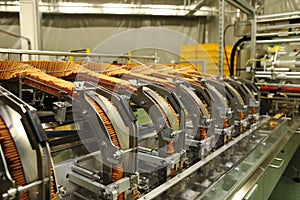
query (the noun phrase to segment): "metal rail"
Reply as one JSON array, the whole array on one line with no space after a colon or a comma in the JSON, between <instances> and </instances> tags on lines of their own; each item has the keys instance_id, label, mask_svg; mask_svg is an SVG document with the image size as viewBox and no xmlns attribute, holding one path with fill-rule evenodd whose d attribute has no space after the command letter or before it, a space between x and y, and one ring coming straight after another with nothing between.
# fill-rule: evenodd
<instances>
[{"instance_id":1,"label":"metal rail","mask_svg":"<svg viewBox=\"0 0 300 200\"><path fill-rule=\"evenodd\" d=\"M258 37L269 37L274 36L283 37L287 37L293 35L300 35L300 31L294 31L292 32L280 32L264 33L259 33L255 35Z\"/></svg>"},{"instance_id":2,"label":"metal rail","mask_svg":"<svg viewBox=\"0 0 300 200\"><path fill-rule=\"evenodd\" d=\"M257 20L257 23L266 23L270 22L285 21L295 19L299 19L300 17L300 16L288 16L288 17L272 18L265 19L261 19Z\"/></svg>"},{"instance_id":3,"label":"metal rail","mask_svg":"<svg viewBox=\"0 0 300 200\"><path fill-rule=\"evenodd\" d=\"M258 40L257 39L256 44L266 44L281 43L296 42L300 42L300 38L291 38L289 39L283 39L267 40Z\"/></svg>"},{"instance_id":4,"label":"metal rail","mask_svg":"<svg viewBox=\"0 0 300 200\"><path fill-rule=\"evenodd\" d=\"M278 17L288 17L294 15L300 15L300 11L295 12L281 13L276 14L262 15L257 16L257 19L265 19L269 18L276 19Z\"/></svg>"},{"instance_id":5,"label":"metal rail","mask_svg":"<svg viewBox=\"0 0 300 200\"><path fill-rule=\"evenodd\" d=\"M254 185L264 173L270 165L271 163L276 157L287 143L292 137L294 133L297 129L298 127L297 122L294 122L292 126L287 131L286 135L275 145L273 145L270 154L268 154L266 158L260 166L252 175L240 189L234 194L231 194L234 192L228 193L227 197L231 197L233 199L238 199L247 195L251 189Z\"/></svg>"},{"instance_id":6,"label":"metal rail","mask_svg":"<svg viewBox=\"0 0 300 200\"><path fill-rule=\"evenodd\" d=\"M261 125L269 119L270 118L265 118L253 126L252 125L252 129L248 130L244 133L215 151L210 154L187 169L181 173L164 183L143 196L142 196L137 200L149 200L154 198L158 196L184 179L196 171L201 167L231 147L235 144L242 140L242 139L246 137L259 127Z\"/></svg>"},{"instance_id":7,"label":"metal rail","mask_svg":"<svg viewBox=\"0 0 300 200\"><path fill-rule=\"evenodd\" d=\"M274 30L288 28L296 28L300 27L300 23L295 23L297 24L283 24L279 25L267 26L262 26L258 28L257 27L257 31L263 31Z\"/></svg>"},{"instance_id":8,"label":"metal rail","mask_svg":"<svg viewBox=\"0 0 300 200\"><path fill-rule=\"evenodd\" d=\"M50 51L46 51L34 50L30 50L12 49L0 48L0 53L5 54L16 54L35 55L55 56L62 56L85 57L96 57L101 58L99 57L112 58L121 58L134 59L138 59L153 60L157 59L157 56L130 56L126 55L110 54L105 54L89 53L91 54L85 53L76 53L70 52Z\"/></svg>"}]
</instances>

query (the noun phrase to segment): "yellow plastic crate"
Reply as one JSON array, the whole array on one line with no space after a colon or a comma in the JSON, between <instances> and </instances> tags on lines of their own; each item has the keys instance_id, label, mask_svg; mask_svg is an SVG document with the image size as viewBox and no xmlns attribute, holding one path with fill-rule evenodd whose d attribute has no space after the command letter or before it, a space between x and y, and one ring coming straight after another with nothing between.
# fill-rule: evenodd
<instances>
[{"instance_id":1,"label":"yellow plastic crate","mask_svg":"<svg viewBox=\"0 0 300 200\"><path fill-rule=\"evenodd\" d=\"M183 45L180 50L181 61L189 61L206 60L206 65L208 75L209 74L217 75L218 73L219 52L219 45L217 44L195 44L191 45ZM225 50L224 52L224 70L223 72L224 76L228 76L230 74L229 71L227 62L225 54ZM230 61L230 56L232 48L231 46L226 46L225 48L229 63ZM200 65L202 64L198 63L194 66L202 66Z\"/></svg>"}]
</instances>

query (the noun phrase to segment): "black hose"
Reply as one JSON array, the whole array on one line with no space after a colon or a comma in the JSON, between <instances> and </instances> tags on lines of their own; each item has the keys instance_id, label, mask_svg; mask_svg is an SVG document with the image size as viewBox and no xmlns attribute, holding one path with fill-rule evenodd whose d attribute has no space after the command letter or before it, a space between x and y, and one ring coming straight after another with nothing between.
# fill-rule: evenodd
<instances>
[{"instance_id":1,"label":"black hose","mask_svg":"<svg viewBox=\"0 0 300 200\"><path fill-rule=\"evenodd\" d=\"M234 74L235 55L238 47L240 44L246 41L250 41L251 39L251 37L249 36L244 36L244 37L238 40L234 45L231 52L230 63L230 76L233 76Z\"/></svg>"},{"instance_id":2,"label":"black hose","mask_svg":"<svg viewBox=\"0 0 300 200\"><path fill-rule=\"evenodd\" d=\"M234 25L232 24L228 25L224 30L223 45L225 55L227 67L228 67L229 73L231 70L230 63L229 63L226 47L226 38L225 40L227 31L230 27L234 27Z\"/></svg>"},{"instance_id":3,"label":"black hose","mask_svg":"<svg viewBox=\"0 0 300 200\"><path fill-rule=\"evenodd\" d=\"M244 42L252 40L250 36L244 36L244 37L238 40L234 45L231 52L230 63L230 76L233 76L234 74L234 68L235 60L235 56L238 46L240 46L240 44ZM272 38L264 37L258 37L255 39L260 40L268 40Z\"/></svg>"}]
</instances>

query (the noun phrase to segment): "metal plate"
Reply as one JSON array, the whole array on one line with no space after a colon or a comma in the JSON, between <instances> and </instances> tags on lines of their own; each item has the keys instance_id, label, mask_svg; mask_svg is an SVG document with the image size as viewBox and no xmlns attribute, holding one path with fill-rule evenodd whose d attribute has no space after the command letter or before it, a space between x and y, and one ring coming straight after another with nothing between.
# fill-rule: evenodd
<instances>
[{"instance_id":1,"label":"metal plate","mask_svg":"<svg viewBox=\"0 0 300 200\"><path fill-rule=\"evenodd\" d=\"M18 113L8 106L3 104L4 103L0 102L0 114L3 119L8 127L9 131L12 136L17 148L23 167L24 172L25 174L26 182L29 183L33 182L33 181L37 180L37 169L36 154L34 150L32 150L31 146L24 128L21 121L21 117ZM31 189L29 193L30 194L30 198L34 198L37 191L37 187Z\"/></svg>"}]
</instances>

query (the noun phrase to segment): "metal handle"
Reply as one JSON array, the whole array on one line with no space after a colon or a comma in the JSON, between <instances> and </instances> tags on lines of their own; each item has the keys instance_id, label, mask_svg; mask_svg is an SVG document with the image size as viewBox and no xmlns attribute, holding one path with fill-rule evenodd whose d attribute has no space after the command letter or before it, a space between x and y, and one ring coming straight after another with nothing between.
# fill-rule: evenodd
<instances>
[{"instance_id":1,"label":"metal handle","mask_svg":"<svg viewBox=\"0 0 300 200\"><path fill-rule=\"evenodd\" d=\"M279 161L280 161L280 164L278 165L272 165L274 164L269 165L270 167L278 169L281 168L284 163L284 160L280 158L274 158L274 160Z\"/></svg>"},{"instance_id":2,"label":"metal handle","mask_svg":"<svg viewBox=\"0 0 300 200\"><path fill-rule=\"evenodd\" d=\"M264 137L266 137L259 143L264 144L269 137L269 135L267 134L258 134L260 135Z\"/></svg>"},{"instance_id":3,"label":"metal handle","mask_svg":"<svg viewBox=\"0 0 300 200\"><path fill-rule=\"evenodd\" d=\"M249 200L254 198L257 192L258 188L258 184L255 184L247 193L245 197L244 196L243 200Z\"/></svg>"}]
</instances>

